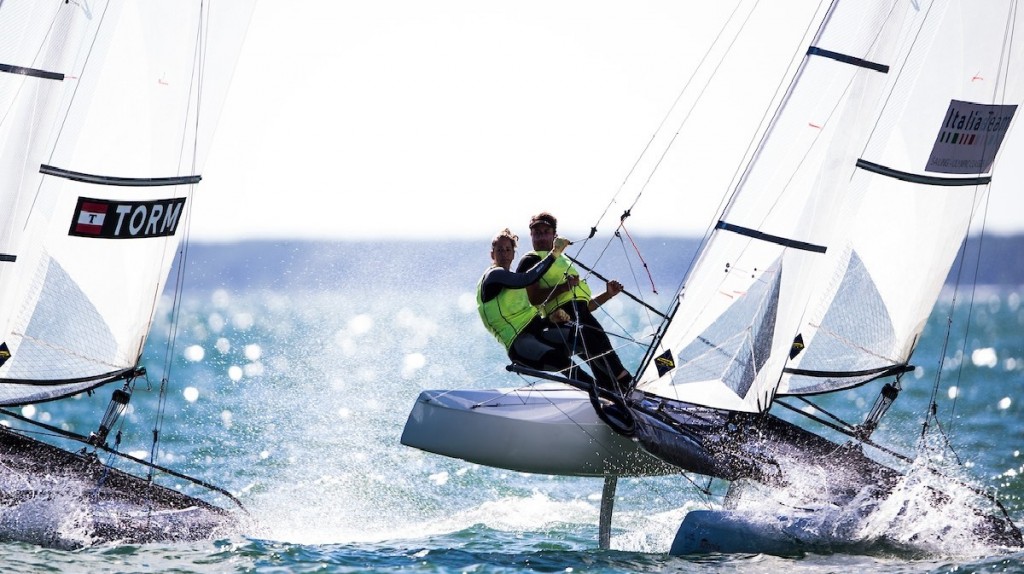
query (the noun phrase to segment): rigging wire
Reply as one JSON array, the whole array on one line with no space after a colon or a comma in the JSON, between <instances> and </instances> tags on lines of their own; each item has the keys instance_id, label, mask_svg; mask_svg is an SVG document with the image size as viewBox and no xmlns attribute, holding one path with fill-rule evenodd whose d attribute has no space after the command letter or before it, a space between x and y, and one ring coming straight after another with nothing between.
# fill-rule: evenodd
<instances>
[{"instance_id":1,"label":"rigging wire","mask_svg":"<svg viewBox=\"0 0 1024 574\"><path fill-rule=\"evenodd\" d=\"M641 162L649 153L659 134L664 133L664 129L685 95L689 92L699 73L705 66L718 46L724 41L726 31L736 19L744 2L742 0L734 6L728 17L678 93L624 178L598 218L597 225L593 226L588 237L582 243L576 253L578 258L587 244L595 235L600 223L606 218L612 207L633 177ZM655 164L651 169L632 203L631 208L636 206L640 198L693 112L707 88L706 83L699 92L698 96L685 115ZM652 290L657 293L650 270L624 225L625 219L630 215L631 209L627 209L620 218L619 223L613 236L619 237L619 229L625 231L633 245L651 281ZM729 54L739 35L738 31L732 38L719 61L715 65L713 75L718 71L727 54ZM739 27L739 32L744 29L757 6L758 0L746 15ZM602 260L611 242L610 238L594 261L595 266ZM712 229L710 225L705 235Z\"/></svg>"},{"instance_id":2,"label":"rigging wire","mask_svg":"<svg viewBox=\"0 0 1024 574\"><path fill-rule=\"evenodd\" d=\"M702 86L692 104L682 119L641 186L629 208L630 212L637 204L680 134L689 121L691 116L699 103L703 100L704 95L710 84L710 80ZM754 2L754 4L748 13L719 60L714 66L710 77L716 76L727 56L732 53L732 49L756 10L760 0ZM714 49L729 23L739 9L741 2L737 6L700 62L677 98L676 103L688 89L691 82L702 67L706 59ZM675 102L670 109L669 114L675 108ZM770 106L766 110L766 116L770 110ZM752 140L748 147L753 145Z\"/></svg>"},{"instance_id":3,"label":"rigging wire","mask_svg":"<svg viewBox=\"0 0 1024 574\"><path fill-rule=\"evenodd\" d=\"M191 216L192 201L185 201L185 227L182 233L182 239L178 249L178 264L175 277L169 324L169 335L165 346L163 372L159 387L157 412L154 424L149 460L155 464L158 459L159 442L168 403L168 389L173 366L182 302L190 242ZM190 127L194 130L190 150L183 147L179 156L179 173L182 169L181 160L190 159L187 167L190 173L196 173L198 165L199 108L201 107L202 81L205 74L205 61L209 21L207 17L207 2L200 2L200 17L196 31L195 46L193 56L193 67L192 82L189 87L189 106L195 100L194 126L182 125L182 134L187 134ZM194 195L195 183L185 187L185 195L191 199ZM150 481L153 477L152 466L149 473ZM182 137L183 146L189 139Z\"/></svg>"},{"instance_id":4,"label":"rigging wire","mask_svg":"<svg viewBox=\"0 0 1024 574\"><path fill-rule=\"evenodd\" d=\"M646 321L645 326L647 330L643 338L652 341L656 340L654 335L668 318L667 310L663 311L657 309L646 302L642 302L642 318ZM638 292L641 290L640 285L640 280L634 267L632 259L628 250L620 235L616 233L616 236L619 240L623 260L627 262L630 276ZM642 262L643 258L639 251L638 246L633 251ZM650 270L644 261L645 267L650 274ZM660 296L655 290L653 295ZM647 344L646 347L650 348L651 344ZM651 282L653 286L653 278Z\"/></svg>"},{"instance_id":5,"label":"rigging wire","mask_svg":"<svg viewBox=\"0 0 1024 574\"><path fill-rule=\"evenodd\" d=\"M598 219L598 224L605 219L614 203L624 190L628 182L632 180L643 159L649 155L655 141L663 132L686 94L691 93L691 87L701 71L707 68L714 52L725 43L721 55L711 68L710 78L716 77L725 61L734 51L736 43L761 3L757 0L751 3L747 12L741 16L740 11L746 2L738 2L678 94L644 148ZM631 208L626 210L620 218L614 236L622 240L620 231L624 233L632 244L651 281L652 290L657 293L649 268L625 225L625 220L630 216L632 208L638 204L658 170L699 104L703 101L711 82L707 80L697 91L696 97L684 114L672 135L651 168L633 200ZM765 107L760 124L764 125L772 115L772 102L777 101L786 80L792 75L788 73L780 77L774 96ZM762 141L768 130L757 130L752 136L743 157L748 157L756 146L755 141L759 133ZM733 183L741 178L743 162L739 162L732 176ZM581 254L587 242L595 236L597 229L596 224L577 252ZM678 299L685 277L681 277L671 314L678 305ZM710 221L700 245L706 242L714 226L714 221ZM818 18L814 18L809 21L802 37L807 37ZM611 242L610 238L596 259L596 264L604 257ZM739 27L730 39L725 36L730 26ZM727 193L718 209L722 211L729 201ZM693 256L689 266L696 260L699 249ZM649 349L642 365L648 360L651 350ZM791 60L795 60L799 52L795 52ZM734 194L737 188L731 185Z\"/></svg>"},{"instance_id":6,"label":"rigging wire","mask_svg":"<svg viewBox=\"0 0 1024 574\"><path fill-rule=\"evenodd\" d=\"M735 6L678 93L624 178L597 219L597 224L591 228L590 236L584 241L584 245L594 236L601 222L605 220L617 199L623 192L627 184L631 181L642 160L649 155L653 145L659 134L664 133L664 129L685 94L689 93L694 82L719 45L724 41L726 31L732 22L737 19L740 9L745 2L740 0ZM693 112L709 85L705 83L695 100L677 127L675 132L650 171L626 213L630 213L637 205L640 198ZM740 33L748 23L759 2L756 0L739 27L722 56L714 66L712 76L716 74L725 58L731 51ZM601 261L601 255L595 259L595 265ZM711 223L704 235L710 233ZM625 216L620 218L619 227L620 227ZM582 246L577 252L577 257L582 251Z\"/></svg>"},{"instance_id":7,"label":"rigging wire","mask_svg":"<svg viewBox=\"0 0 1024 574\"><path fill-rule=\"evenodd\" d=\"M725 61L734 51L736 43L758 9L760 2L755 0L742 18L734 35L727 39L725 33L733 23L741 18L740 9L744 3L737 3L730 15L692 73L638 159L600 217L599 222L606 217L611 206L623 191L626 184L633 177L642 158L648 155L656 138L664 129L686 93L690 92L692 84L700 71L706 68L714 52L728 40L719 59L711 67L710 78L716 77ZM650 183L700 103L704 101L706 92L711 84L710 80L705 82L688 108L637 192L630 207L620 219L615 235L624 230L631 243L633 240L625 226L625 220L639 203ZM770 103L778 100L778 94L783 92L786 79L792 75L788 73L780 77L774 96L765 107L760 124L765 126L774 108ZM758 133L762 141L768 130L758 130L753 133L743 157L749 157L757 147ZM739 186L734 183L741 180L745 162L738 162L731 178L730 188L734 195ZM678 305L678 299L682 292L686 274L682 274L676 289L676 295L670 316ZM700 246L706 244L717 222L713 217L706 228ZM722 214L731 200L729 194L724 194L717 212ZM802 36L807 38L818 18L812 18ZM698 248L686 268L692 268L700 253ZM791 59L795 61L800 52L799 48ZM642 256L638 254L643 264L651 275ZM606 247L595 263L600 261L606 251Z\"/></svg>"},{"instance_id":8,"label":"rigging wire","mask_svg":"<svg viewBox=\"0 0 1024 574\"><path fill-rule=\"evenodd\" d=\"M980 212L976 246L973 254L974 264L971 276L963 336L960 342L959 354L965 358L958 364L955 386L959 388L967 355L966 351L973 319L983 248L986 236L987 220L992 190L990 184L986 186L975 186L974 191L975 199L972 203L971 213L968 222L974 222ZM961 281L967 261L968 238L965 238L961 246L952 300L947 318L947 324L937 372L921 434L922 439L927 431L929 419L934 420L946 447L960 463L961 459L952 446L949 431L943 429L938 418L937 407L937 397L943 369L946 352L948 348L954 321ZM995 80L991 101L999 104L1006 103L1007 83L1004 79L1010 69L1008 55L1012 53L1012 47L1015 29L1017 2L1012 2L1008 7L1007 22L1003 37L1001 57L1007 55L1007 61L1001 60L998 66L999 74ZM948 428L953 429L959 393L951 395ZM982 201L977 201L980 193ZM986 139L984 146L989 145Z\"/></svg>"},{"instance_id":9,"label":"rigging wire","mask_svg":"<svg viewBox=\"0 0 1024 574\"><path fill-rule=\"evenodd\" d=\"M666 315L627 290L623 289L622 293L648 310L658 315L663 318L667 319ZM610 280L595 270L583 264L579 261L571 256L567 256L572 263L588 272L591 275L593 275L606 282L610 282Z\"/></svg>"},{"instance_id":10,"label":"rigging wire","mask_svg":"<svg viewBox=\"0 0 1024 574\"><path fill-rule=\"evenodd\" d=\"M659 134L665 126L684 94L688 93L690 86L697 76L697 72L704 67L705 63L722 37L728 25L735 17L744 0L740 0L737 4L709 47L705 52L695 68L678 93L675 99L652 134L608 203L605 209L598 218L598 223L603 221L618 197L632 177L640 163L647 154ZM635 199L633 205L637 204Z\"/></svg>"},{"instance_id":11,"label":"rigging wire","mask_svg":"<svg viewBox=\"0 0 1024 574\"><path fill-rule=\"evenodd\" d=\"M629 233L625 225L625 220L629 215L629 210L620 218L620 227L625 234L630 243L641 262L643 268L646 273L651 285L652 294L658 294L649 266L644 259L636 242Z\"/></svg>"}]
</instances>

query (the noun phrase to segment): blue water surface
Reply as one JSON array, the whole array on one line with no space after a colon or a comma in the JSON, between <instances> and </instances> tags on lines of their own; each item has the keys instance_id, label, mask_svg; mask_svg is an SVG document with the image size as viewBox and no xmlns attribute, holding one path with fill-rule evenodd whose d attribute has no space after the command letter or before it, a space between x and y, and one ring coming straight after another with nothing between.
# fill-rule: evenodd
<instances>
[{"instance_id":1,"label":"blue water surface","mask_svg":"<svg viewBox=\"0 0 1024 574\"><path fill-rule=\"evenodd\" d=\"M667 555L674 533L686 511L719 505L723 488L697 476L620 479L610 550L597 548L601 479L529 475L470 464L401 446L399 439L406 417L421 389L488 388L526 383L504 370L504 352L479 325L473 291L487 253L410 254L375 246L378 266L360 264L313 281L314 273L254 282L220 278L185 290L177 316L165 296L143 358L150 380L139 383L122 431L122 451L149 452L161 379L166 375L169 392L162 421L159 463L226 488L242 501L252 520L237 532L216 540L180 544L100 545L66 552L17 542L2 543L5 572L582 572L1008 572L1024 572L1024 553L991 548L963 555L949 548L937 552L801 553L783 557L760 554L675 557ZM930 396L940 399L938 416L950 441L947 462L986 489L996 490L1013 519L1024 523L1022 380L1024 369L1024 288L1001 286L980 291L972 308L973 326L941 351L952 293L946 293L929 322L915 358L919 365L877 436L912 454ZM99 389L93 396L34 406L26 415L79 432L93 431L112 389ZM643 349L625 340L645 341L654 328L650 313L621 296L608 305L602 321L622 336L622 354L635 364ZM878 394L876 385L825 401L838 414L862 413ZM642 282L635 282L653 304L666 309L671 293L654 296ZM203 490L168 476L160 481L199 495ZM362 261L365 245L333 246L353 250L347 261Z\"/></svg>"}]
</instances>

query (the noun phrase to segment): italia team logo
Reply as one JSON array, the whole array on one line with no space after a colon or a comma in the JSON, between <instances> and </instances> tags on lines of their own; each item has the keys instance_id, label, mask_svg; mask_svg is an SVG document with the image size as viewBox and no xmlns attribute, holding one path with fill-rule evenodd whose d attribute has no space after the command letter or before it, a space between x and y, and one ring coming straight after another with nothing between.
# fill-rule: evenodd
<instances>
[{"instance_id":1,"label":"italia team logo","mask_svg":"<svg viewBox=\"0 0 1024 574\"><path fill-rule=\"evenodd\" d=\"M992 105L952 100L944 118L925 169L931 172L954 174L980 174L988 172L1011 123L1016 109L1016 105Z\"/></svg>"},{"instance_id":2,"label":"italia team logo","mask_svg":"<svg viewBox=\"0 0 1024 574\"><path fill-rule=\"evenodd\" d=\"M186 198L175 198L143 202L121 201L111 201L80 197L76 206L68 235L84 237L115 239L125 239L157 237L174 235L182 214Z\"/></svg>"}]
</instances>

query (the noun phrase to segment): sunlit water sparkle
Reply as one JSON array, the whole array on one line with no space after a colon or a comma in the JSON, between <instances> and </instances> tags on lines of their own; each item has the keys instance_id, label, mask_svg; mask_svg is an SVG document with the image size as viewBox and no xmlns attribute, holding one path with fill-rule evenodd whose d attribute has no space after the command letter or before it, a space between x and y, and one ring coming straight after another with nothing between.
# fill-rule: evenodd
<instances>
[{"instance_id":1,"label":"sunlit water sparkle","mask_svg":"<svg viewBox=\"0 0 1024 574\"><path fill-rule=\"evenodd\" d=\"M722 505L682 478L621 479L619 485L610 551L596 548L601 484L599 479L537 476L483 467L418 451L398 444L405 419L421 389L488 388L521 382L506 371L503 351L480 326L471 293L484 262L470 272L435 284L422 281L383 287L369 284L291 285L275 288L222 287L188 291L183 299L169 380L172 389L163 426L159 462L229 489L243 501L255 521L242 531L215 540L184 544L104 545L69 551L5 542L5 572L67 571L72 572L351 572L375 570L438 572L637 572L641 571L802 572L1024 572L1024 554L957 546L957 537L942 538L944 516L906 523L921 481L907 480L900 509L883 507L858 529L861 536L900 532L936 541L926 553L808 554L782 558L764 555L668 556L667 551L686 511ZM929 322L915 372L877 436L912 452L914 437L896 432L909 427L915 435L936 369L943 369L940 399L957 399L955 414L941 414L957 450L942 465L961 457L980 486L997 490L1012 517L1024 522L1021 393L1024 365L1024 314L1017 289L993 289L973 311L977 322L965 347L950 349L943 361L931 351L945 321L942 305ZM123 431L123 451L148 453L152 428L143 416L154 410L165 355L170 315L163 306L144 357L152 381L138 386ZM102 388L94 397L36 405L27 415L85 433L93 429L111 391ZM612 322L639 339L651 330L640 311L622 302ZM833 398L829 408L841 412L861 412L874 401L875 388ZM624 356L639 357L639 351L623 349Z\"/></svg>"}]
</instances>

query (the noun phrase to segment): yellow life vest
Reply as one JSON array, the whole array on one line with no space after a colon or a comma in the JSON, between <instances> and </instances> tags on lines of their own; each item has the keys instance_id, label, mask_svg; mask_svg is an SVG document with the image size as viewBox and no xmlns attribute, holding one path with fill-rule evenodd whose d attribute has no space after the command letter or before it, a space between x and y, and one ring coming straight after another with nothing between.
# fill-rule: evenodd
<instances>
[{"instance_id":1,"label":"yellow life vest","mask_svg":"<svg viewBox=\"0 0 1024 574\"><path fill-rule=\"evenodd\" d=\"M579 277L579 273L567 256L562 253L555 261L549 270L542 277L536 284L546 291L564 283L568 275ZM565 303L574 300L589 302L592 296L591 291L585 280L581 278L578 285L571 290L560 293L546 301L541 307L545 317ZM548 255L549 251L531 251L530 254L536 255L542 259Z\"/></svg>"},{"instance_id":2,"label":"yellow life vest","mask_svg":"<svg viewBox=\"0 0 1024 574\"><path fill-rule=\"evenodd\" d=\"M478 283L476 296L479 315L486 328L508 350L518 335L538 313L538 309L530 303L528 295L525 288L503 288L496 297L486 302L482 302L482 295L483 275Z\"/></svg>"}]
</instances>

